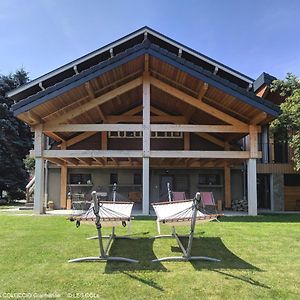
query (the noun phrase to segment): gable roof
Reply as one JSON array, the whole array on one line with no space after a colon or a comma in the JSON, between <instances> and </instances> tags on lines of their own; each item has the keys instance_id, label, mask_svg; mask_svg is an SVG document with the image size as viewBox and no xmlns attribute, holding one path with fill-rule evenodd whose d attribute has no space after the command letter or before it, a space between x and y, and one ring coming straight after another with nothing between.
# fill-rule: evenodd
<instances>
[{"instance_id":1,"label":"gable roof","mask_svg":"<svg viewBox=\"0 0 300 300\"><path fill-rule=\"evenodd\" d=\"M140 43L131 48L127 49L113 57L95 65L44 90L40 91L13 105L14 115L17 115L48 101L53 98L62 94L67 91L80 85L117 67L135 59L140 56L147 54L157 58L166 63L173 66L190 75L198 79L206 82L210 85L228 94L238 98L240 100L271 115L276 117L278 114L278 107L270 102L261 98L256 96L253 92L247 91L247 89L241 87L209 71L204 68L189 61L153 43L148 38Z\"/></svg>"},{"instance_id":2,"label":"gable roof","mask_svg":"<svg viewBox=\"0 0 300 300\"><path fill-rule=\"evenodd\" d=\"M247 76L207 56L179 43L168 37L146 26L90 53L75 60L52 71L18 88L7 93L7 96L18 102L42 90L50 87L70 77L110 58L120 53L141 43L146 38L150 40L153 43L170 52L180 56L205 69L212 72L216 72L222 77L232 82L245 89L252 87L254 80Z\"/></svg>"}]
</instances>

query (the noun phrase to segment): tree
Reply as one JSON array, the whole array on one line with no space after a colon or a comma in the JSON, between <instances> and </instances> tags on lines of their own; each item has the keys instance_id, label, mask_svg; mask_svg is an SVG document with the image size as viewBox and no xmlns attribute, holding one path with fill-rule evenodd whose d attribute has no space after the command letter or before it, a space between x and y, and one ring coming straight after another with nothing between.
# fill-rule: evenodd
<instances>
[{"instance_id":1,"label":"tree","mask_svg":"<svg viewBox=\"0 0 300 300\"><path fill-rule=\"evenodd\" d=\"M24 123L16 119L10 109L14 102L5 96L7 92L20 86L29 81L27 72L21 69L12 74L8 75L9 76L0 75L0 198L5 190L10 198L17 197L24 189L28 180L28 175L25 169L23 160L31 149L32 143L31 133L29 127Z\"/></svg>"},{"instance_id":2,"label":"tree","mask_svg":"<svg viewBox=\"0 0 300 300\"><path fill-rule=\"evenodd\" d=\"M300 79L294 75L289 72L284 80L275 80L272 84L271 91L279 92L281 96L285 98L285 100L280 106L281 112L278 118L271 123L271 128L277 135L280 141L287 141L293 152L293 156L292 158L295 164L295 169L300 172Z\"/></svg>"}]
</instances>

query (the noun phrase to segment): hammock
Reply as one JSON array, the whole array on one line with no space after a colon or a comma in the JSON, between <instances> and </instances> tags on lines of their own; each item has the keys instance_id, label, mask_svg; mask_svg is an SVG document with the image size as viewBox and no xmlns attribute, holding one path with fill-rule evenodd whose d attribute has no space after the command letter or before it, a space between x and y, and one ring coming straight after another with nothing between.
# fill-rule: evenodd
<instances>
[{"instance_id":1,"label":"hammock","mask_svg":"<svg viewBox=\"0 0 300 300\"><path fill-rule=\"evenodd\" d=\"M126 223L131 221L131 213L133 206L134 202L122 202L104 201L99 203L99 214L101 222L102 227L109 227L124 226ZM83 214L77 217L73 217L73 220L82 223L91 223L96 221L96 216L94 210L94 203L92 203L89 209Z\"/></svg>"},{"instance_id":2,"label":"hammock","mask_svg":"<svg viewBox=\"0 0 300 300\"><path fill-rule=\"evenodd\" d=\"M178 261L201 260L205 260L217 262L221 260L215 258L200 256L191 256L191 251L195 228L196 222L204 223L210 221L215 220L222 215L218 214L206 214L201 211L201 194L197 192L195 198L191 200L175 201L163 202L157 203L153 203L152 205L157 216L157 222L159 235L153 238L170 237L174 237L176 240L183 253L183 256L166 257L152 260L152 262L169 261ZM180 236L176 232L175 225L190 225L190 232L187 236L189 239L187 248L185 248L180 240ZM160 235L160 223L171 226L173 230L171 235Z\"/></svg>"},{"instance_id":3,"label":"hammock","mask_svg":"<svg viewBox=\"0 0 300 300\"><path fill-rule=\"evenodd\" d=\"M71 221L76 221L77 228L81 222L88 223L93 222L95 223L98 235L95 237L99 240L100 256L94 257L87 257L72 259L68 262L105 261L120 261L133 263L137 263L138 261L133 259L121 257L113 257L108 255L109 249L113 241L117 237L115 234L115 226L121 225L126 227L126 222L130 223L131 219L131 213L134 202L114 202L116 201L109 202L105 201L101 202L97 200L97 193L94 191L92 195L93 202L87 212L80 216L70 218ZM112 232L108 237L109 239L105 248L104 249L103 242L103 238L101 228L104 227L112 227ZM89 239L96 238L93 237Z\"/></svg>"}]
</instances>

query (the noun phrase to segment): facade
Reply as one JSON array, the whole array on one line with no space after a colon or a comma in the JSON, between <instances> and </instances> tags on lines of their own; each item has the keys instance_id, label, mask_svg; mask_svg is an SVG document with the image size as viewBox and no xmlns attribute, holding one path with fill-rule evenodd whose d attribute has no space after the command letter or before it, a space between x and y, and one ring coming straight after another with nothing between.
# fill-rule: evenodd
<instances>
[{"instance_id":1,"label":"facade","mask_svg":"<svg viewBox=\"0 0 300 300\"><path fill-rule=\"evenodd\" d=\"M52 200L57 208L63 209L88 200L92 188L97 190L109 199L114 183L118 184L117 199L135 202L134 210L143 214L149 214L152 202L167 200L166 183L170 183L173 190L184 192L187 197L193 197L196 191L212 191L216 200L227 210L247 202L249 215L257 215L257 207L276 210L285 209L284 191L286 193L284 173L293 173L291 165L286 163L276 167L273 160L275 148L271 146L268 125L278 114L278 95L274 95L268 90L270 76L264 73L256 81L183 45L172 40L145 26L137 31L47 74L8 94L16 103L13 107L14 115L30 125L35 133L35 146L32 154L36 161L34 200L35 211L41 213L47 201ZM297 174L291 174L292 181L297 179Z\"/></svg>"}]
</instances>

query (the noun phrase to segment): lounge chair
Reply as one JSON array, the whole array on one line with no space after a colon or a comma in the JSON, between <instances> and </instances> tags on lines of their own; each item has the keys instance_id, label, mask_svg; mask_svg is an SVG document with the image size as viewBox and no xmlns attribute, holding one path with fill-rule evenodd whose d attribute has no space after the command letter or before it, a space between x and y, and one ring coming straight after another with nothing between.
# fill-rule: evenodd
<instances>
[{"instance_id":1,"label":"lounge chair","mask_svg":"<svg viewBox=\"0 0 300 300\"><path fill-rule=\"evenodd\" d=\"M201 194L196 192L195 198L191 200L175 201L153 203L152 205L157 216L157 222L161 224L167 225L172 227L172 235L160 235L155 237L174 237L176 240L183 253L183 256L177 256L160 258L152 260L153 262L166 261L183 261L196 260L221 261L218 259L209 257L199 256L191 256L191 252L196 222L205 223L216 219L221 215L217 214L205 214L201 212ZM175 226L179 226L180 225L190 225L190 232L188 236L189 239L187 248L184 248L180 240L181 235L180 237L176 232Z\"/></svg>"},{"instance_id":2,"label":"lounge chair","mask_svg":"<svg viewBox=\"0 0 300 300\"><path fill-rule=\"evenodd\" d=\"M217 209L216 204L214 199L213 194L212 192L200 192L201 198L201 204L203 211L203 212L208 213L217 213Z\"/></svg>"},{"instance_id":3,"label":"lounge chair","mask_svg":"<svg viewBox=\"0 0 300 300\"><path fill-rule=\"evenodd\" d=\"M131 213L134 202L112 202L104 201L102 202L97 199L97 195L96 191L92 191L92 198L93 202L89 209L86 213L78 217L73 217L69 219L72 221L76 221L76 226L80 225L81 222L86 223L95 222L96 227L97 231L97 239L99 240L100 256L92 257L87 257L72 259L68 262L76 262L99 261L120 261L133 263L137 263L138 261L133 259L121 257L113 257L108 255L109 249L113 241L116 237L115 232L115 226L122 226L126 225L126 222L131 222ZM112 227L112 231L107 244L104 249L103 242L103 238L101 228L104 227Z\"/></svg>"}]
</instances>

